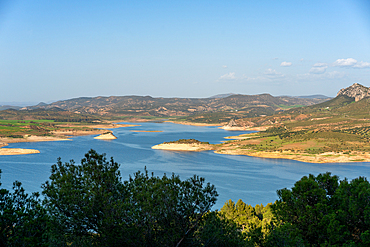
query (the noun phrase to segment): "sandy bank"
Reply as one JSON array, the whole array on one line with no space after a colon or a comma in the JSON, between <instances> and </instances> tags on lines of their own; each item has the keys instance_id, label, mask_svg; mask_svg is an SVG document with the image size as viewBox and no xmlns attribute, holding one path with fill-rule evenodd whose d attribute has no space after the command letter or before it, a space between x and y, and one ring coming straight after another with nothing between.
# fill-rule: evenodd
<instances>
[{"instance_id":1,"label":"sandy bank","mask_svg":"<svg viewBox=\"0 0 370 247\"><path fill-rule=\"evenodd\" d=\"M245 131L248 129L245 127L239 127L231 126L233 127L227 126L223 126L218 128L223 129L229 131Z\"/></svg>"},{"instance_id":2,"label":"sandy bank","mask_svg":"<svg viewBox=\"0 0 370 247\"><path fill-rule=\"evenodd\" d=\"M23 138L0 138L0 146L6 146L8 142L9 143L13 143L28 142L33 142L52 141L62 141L69 140L69 139L63 136L56 137L54 136L26 136Z\"/></svg>"},{"instance_id":3,"label":"sandy bank","mask_svg":"<svg viewBox=\"0 0 370 247\"><path fill-rule=\"evenodd\" d=\"M226 150L222 149L214 152L221 154L238 155L244 155L263 158L288 159L295 160L303 162L312 163L339 163L362 162L370 162L370 153L366 153L364 154L360 153L347 155L347 154L330 152L319 154L296 153L288 151L278 152L272 152L258 151L238 149L232 149Z\"/></svg>"},{"instance_id":4,"label":"sandy bank","mask_svg":"<svg viewBox=\"0 0 370 247\"><path fill-rule=\"evenodd\" d=\"M91 125L87 124L83 125L71 124L58 125L61 127L85 127L97 129L109 129L113 128L128 127L132 127L139 126L141 125L127 124L122 124L111 123L107 124L93 124Z\"/></svg>"},{"instance_id":5,"label":"sandy bank","mask_svg":"<svg viewBox=\"0 0 370 247\"><path fill-rule=\"evenodd\" d=\"M168 122L172 123L185 125L198 126L221 126L224 124L213 124L201 123L197 123L182 121L165 121L163 122Z\"/></svg>"},{"instance_id":6,"label":"sandy bank","mask_svg":"<svg viewBox=\"0 0 370 247\"><path fill-rule=\"evenodd\" d=\"M146 130L148 131L144 130L130 130L130 132L164 132L162 131L155 131L157 130L152 131Z\"/></svg>"},{"instance_id":7,"label":"sandy bank","mask_svg":"<svg viewBox=\"0 0 370 247\"><path fill-rule=\"evenodd\" d=\"M195 144L197 143L191 144L187 144L169 143L165 143L163 144L159 144L152 147L152 149L170 150L173 151L199 151L212 150L213 148L213 146L208 144Z\"/></svg>"},{"instance_id":8,"label":"sandy bank","mask_svg":"<svg viewBox=\"0 0 370 247\"><path fill-rule=\"evenodd\" d=\"M266 129L271 126L265 127L266 126L260 127L246 127L230 126L232 127L228 126L223 126L218 128L223 129L229 131L262 131L266 130Z\"/></svg>"},{"instance_id":9,"label":"sandy bank","mask_svg":"<svg viewBox=\"0 0 370 247\"><path fill-rule=\"evenodd\" d=\"M370 153L365 153L347 154L330 152L319 154L296 153L288 151L278 152L272 152L258 151L242 149L222 149L222 147L217 147L213 145L205 144L182 144L170 143L168 144L160 144L152 147L152 149L157 149L173 151L198 151L215 150L215 153L221 154L236 155L245 155L255 157L264 158L283 159L287 159L310 163L340 163L363 162L370 162Z\"/></svg>"},{"instance_id":10,"label":"sandy bank","mask_svg":"<svg viewBox=\"0 0 370 247\"><path fill-rule=\"evenodd\" d=\"M38 150L32 149L13 148L12 148L0 148L0 155L17 155L26 154L30 154L41 153Z\"/></svg>"},{"instance_id":11,"label":"sandy bank","mask_svg":"<svg viewBox=\"0 0 370 247\"><path fill-rule=\"evenodd\" d=\"M103 124L99 125L99 124L91 126L87 126L85 127L95 128L106 129L115 128L128 127L132 127L139 126L141 125L127 124L117 124L114 123L110 124Z\"/></svg>"},{"instance_id":12,"label":"sandy bank","mask_svg":"<svg viewBox=\"0 0 370 247\"><path fill-rule=\"evenodd\" d=\"M105 133L98 136L94 137L94 139L109 140L117 139L116 135L115 137L111 132L109 133Z\"/></svg>"}]
</instances>

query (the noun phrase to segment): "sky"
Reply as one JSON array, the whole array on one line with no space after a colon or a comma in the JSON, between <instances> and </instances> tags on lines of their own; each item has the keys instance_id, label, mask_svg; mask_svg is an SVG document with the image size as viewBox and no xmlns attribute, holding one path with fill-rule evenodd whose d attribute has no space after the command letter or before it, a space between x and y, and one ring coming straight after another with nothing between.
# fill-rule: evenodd
<instances>
[{"instance_id":1,"label":"sky","mask_svg":"<svg viewBox=\"0 0 370 247\"><path fill-rule=\"evenodd\" d=\"M299 0L270 0L248 1L231 0L143 1L109 1L81 0L77 1L21 0L0 0L0 102L49 102L79 97L138 95L149 95L155 97L183 97L202 98L225 93L287 95L295 96L319 94L335 97L339 90L356 82L370 87L370 0Z\"/></svg>"}]
</instances>

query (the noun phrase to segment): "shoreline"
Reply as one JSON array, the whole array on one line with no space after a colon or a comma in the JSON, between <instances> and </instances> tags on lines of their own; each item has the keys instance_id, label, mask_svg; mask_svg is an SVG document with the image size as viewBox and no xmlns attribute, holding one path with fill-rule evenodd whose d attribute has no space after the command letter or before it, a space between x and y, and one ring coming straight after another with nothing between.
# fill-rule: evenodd
<instances>
[{"instance_id":1,"label":"shoreline","mask_svg":"<svg viewBox=\"0 0 370 247\"><path fill-rule=\"evenodd\" d=\"M184 151L197 152L202 151L213 150L213 146L210 144L203 144L191 143L187 144L181 143L163 143L150 147L153 149L163 150L176 151Z\"/></svg>"},{"instance_id":2,"label":"shoreline","mask_svg":"<svg viewBox=\"0 0 370 247\"><path fill-rule=\"evenodd\" d=\"M288 151L270 151L259 151L244 149L238 149L226 146L220 146L217 144L196 144L161 143L152 147L152 149L175 151L188 151L193 152L214 150L213 151L218 154L239 155L244 155L254 157L274 159L286 159L309 163L342 163L365 162L370 162L370 153L364 153L356 152L348 154L330 152L319 154L300 153ZM108 125L98 124L91 126L78 126L81 127L85 127L96 128L93 130L75 130L69 131L67 130L51 132L54 136L26 136L23 138L0 138L0 155L14 155L40 153L39 150L18 148L3 148L10 143L32 142L55 141L65 141L72 140L68 137L91 135L101 135L108 132L105 129L114 128L138 126L133 124L115 124L113 123ZM164 121L179 124L197 126L221 126L218 124L210 124L200 123L182 122ZM249 138L242 136L230 136L225 139L244 139ZM261 131L263 127L243 128L243 130L250 130ZM158 131L143 131L133 130L133 132L160 132ZM71 124L67 127L74 127L76 126ZM114 139L110 135L109 139ZM97 137L96 139L105 139Z\"/></svg>"},{"instance_id":3,"label":"shoreline","mask_svg":"<svg viewBox=\"0 0 370 247\"><path fill-rule=\"evenodd\" d=\"M339 153L330 152L319 154L295 153L287 151L281 152L252 151L244 150L217 150L214 152L219 154L238 155L243 155L260 158L277 159L285 159L298 161L308 163L319 163L317 164L326 163L328 164L333 163L345 163L366 162L370 162L370 153L362 154L350 155Z\"/></svg>"},{"instance_id":4,"label":"shoreline","mask_svg":"<svg viewBox=\"0 0 370 247\"><path fill-rule=\"evenodd\" d=\"M194 126L198 126L202 127L201 126L205 127L206 126L217 126L221 127L224 125L222 124L215 124L199 123L195 123L183 121L173 121L167 120L162 122L167 122L177 124L187 125Z\"/></svg>"},{"instance_id":5,"label":"shoreline","mask_svg":"<svg viewBox=\"0 0 370 247\"><path fill-rule=\"evenodd\" d=\"M126 124L118 124L112 123L108 125L101 124L89 125L75 125L71 124L63 125L65 127L88 127L93 129L91 130L60 130L51 132L52 136L41 136L27 135L22 138L10 138L8 137L0 138L0 155L10 155L27 154L40 153L39 150L18 148L4 148L10 143L34 142L57 141L71 141L70 137L82 136L89 135L101 135L107 132L106 128L107 129L113 128L128 127L138 126L140 125ZM95 138L98 139L104 139L102 138Z\"/></svg>"},{"instance_id":6,"label":"shoreline","mask_svg":"<svg viewBox=\"0 0 370 247\"><path fill-rule=\"evenodd\" d=\"M14 148L0 148L0 156L5 155L18 155L29 154L33 154L40 153L40 151L38 150L32 149Z\"/></svg>"},{"instance_id":7,"label":"shoreline","mask_svg":"<svg viewBox=\"0 0 370 247\"><path fill-rule=\"evenodd\" d=\"M130 130L130 132L140 132L138 133L145 132L162 132L164 131L152 130Z\"/></svg>"},{"instance_id":8,"label":"shoreline","mask_svg":"<svg viewBox=\"0 0 370 247\"><path fill-rule=\"evenodd\" d=\"M203 151L209 151L213 149L214 153L228 155L242 155L260 158L277 159L285 159L298 161L308 163L343 163L366 162L370 162L370 153L343 154L343 152L340 153L330 152L319 154L297 153L289 151L278 151L272 152L262 151L258 151L243 149L223 149L223 147L215 146L219 144L195 144L197 143L189 144L167 143L164 143L153 146L152 145L152 149L172 151L198 152Z\"/></svg>"}]
</instances>

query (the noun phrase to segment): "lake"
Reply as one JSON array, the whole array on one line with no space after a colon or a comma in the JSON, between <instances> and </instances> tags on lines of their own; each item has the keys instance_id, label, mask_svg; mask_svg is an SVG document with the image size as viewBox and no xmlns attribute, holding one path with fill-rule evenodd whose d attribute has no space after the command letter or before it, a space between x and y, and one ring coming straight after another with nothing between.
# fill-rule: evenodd
<instances>
[{"instance_id":1,"label":"lake","mask_svg":"<svg viewBox=\"0 0 370 247\"><path fill-rule=\"evenodd\" d=\"M86 136L74 137L67 141L42 142L34 143L19 143L9 144L10 148L28 148L40 150L40 154L8 156L0 156L0 163L2 188L12 189L12 183L16 180L20 181L27 192L41 191L41 184L48 180L50 173L51 165L56 163L58 157L62 157L63 163L74 159L78 164L88 150L93 149L100 153L106 153L108 158L112 157L121 165L120 169L123 181L127 179L134 173L147 167L148 171L160 176L164 174L170 175L174 173L184 180L195 174L205 178L207 182L214 184L219 194L218 200L213 209L220 209L227 200L231 199L235 201L241 199L246 203L254 206L261 203L265 205L277 199L276 190L283 188L291 188L303 175L324 173L328 171L335 175L339 175L341 179L346 178L351 179L361 176L370 177L370 162L331 164L313 164L289 160L273 159L215 154L211 151L201 152L179 152L150 149L155 145L167 141L192 138L202 141L207 141L211 143L219 143L226 140L223 137L248 133L244 131L227 131L214 127L203 127L183 125L168 123L155 123L150 122L138 124L141 126L116 128L112 130L117 139L108 141L92 139L95 136ZM132 132L132 130L149 131L164 131L162 132Z\"/></svg>"}]
</instances>

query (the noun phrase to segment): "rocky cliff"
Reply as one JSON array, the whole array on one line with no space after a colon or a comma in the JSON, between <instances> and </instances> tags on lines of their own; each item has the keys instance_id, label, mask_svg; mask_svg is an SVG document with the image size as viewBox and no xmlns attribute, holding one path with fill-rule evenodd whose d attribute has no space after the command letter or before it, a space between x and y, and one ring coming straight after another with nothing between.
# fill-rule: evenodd
<instances>
[{"instance_id":1,"label":"rocky cliff","mask_svg":"<svg viewBox=\"0 0 370 247\"><path fill-rule=\"evenodd\" d=\"M355 83L349 87L342 89L338 92L337 96L344 95L355 99L355 101L358 101L366 97L369 97L370 95L370 89L364 86L357 83Z\"/></svg>"}]
</instances>

